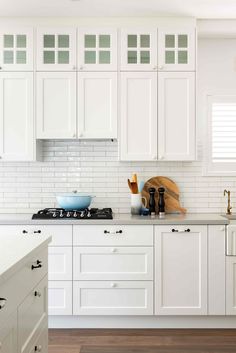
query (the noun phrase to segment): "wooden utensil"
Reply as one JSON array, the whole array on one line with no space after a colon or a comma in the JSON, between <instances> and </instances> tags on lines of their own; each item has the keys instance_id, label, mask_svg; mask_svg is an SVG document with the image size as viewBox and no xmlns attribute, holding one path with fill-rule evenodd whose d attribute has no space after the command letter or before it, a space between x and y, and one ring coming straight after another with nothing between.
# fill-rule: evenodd
<instances>
[{"instance_id":1,"label":"wooden utensil","mask_svg":"<svg viewBox=\"0 0 236 353\"><path fill-rule=\"evenodd\" d=\"M137 182L131 182L132 192L134 194L138 194L138 186Z\"/></svg>"},{"instance_id":2,"label":"wooden utensil","mask_svg":"<svg viewBox=\"0 0 236 353\"><path fill-rule=\"evenodd\" d=\"M179 189L175 182L172 180L166 177L161 176L157 176L148 180L145 184L142 192L142 196L146 197L148 204L149 202L149 193L148 191L150 187L154 187L157 191L159 187L164 187L165 189L165 209L166 213L186 213L187 211L186 209L181 207L180 205L179 198ZM158 194L156 191L155 197L156 205L158 205Z\"/></svg>"},{"instance_id":3,"label":"wooden utensil","mask_svg":"<svg viewBox=\"0 0 236 353\"><path fill-rule=\"evenodd\" d=\"M132 186L130 180L131 179L126 180L128 181L128 185L130 189L131 193L132 191Z\"/></svg>"}]
</instances>

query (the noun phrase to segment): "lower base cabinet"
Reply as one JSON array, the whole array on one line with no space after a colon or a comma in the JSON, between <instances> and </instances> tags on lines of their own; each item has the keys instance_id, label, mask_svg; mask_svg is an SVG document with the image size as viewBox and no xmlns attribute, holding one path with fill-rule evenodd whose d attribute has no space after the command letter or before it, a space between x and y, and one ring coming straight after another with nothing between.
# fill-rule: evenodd
<instances>
[{"instance_id":1,"label":"lower base cabinet","mask_svg":"<svg viewBox=\"0 0 236 353\"><path fill-rule=\"evenodd\" d=\"M227 256L226 259L226 315L236 315L236 256Z\"/></svg>"},{"instance_id":2,"label":"lower base cabinet","mask_svg":"<svg viewBox=\"0 0 236 353\"><path fill-rule=\"evenodd\" d=\"M109 281L73 281L73 311L74 315L153 315L153 282L149 281L117 281L113 282Z\"/></svg>"},{"instance_id":3,"label":"lower base cabinet","mask_svg":"<svg viewBox=\"0 0 236 353\"><path fill-rule=\"evenodd\" d=\"M4 327L0 328L0 352L3 353L17 353L17 317L16 313L14 313L4 321Z\"/></svg>"},{"instance_id":4,"label":"lower base cabinet","mask_svg":"<svg viewBox=\"0 0 236 353\"><path fill-rule=\"evenodd\" d=\"M48 307L49 315L72 315L72 281L49 281L48 286Z\"/></svg>"}]
</instances>

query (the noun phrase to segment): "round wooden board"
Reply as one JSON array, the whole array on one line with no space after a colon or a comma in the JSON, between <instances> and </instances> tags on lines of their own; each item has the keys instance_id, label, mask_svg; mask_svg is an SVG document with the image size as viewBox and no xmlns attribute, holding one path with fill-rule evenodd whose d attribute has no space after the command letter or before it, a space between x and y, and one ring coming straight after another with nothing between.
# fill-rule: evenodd
<instances>
[{"instance_id":1,"label":"round wooden board","mask_svg":"<svg viewBox=\"0 0 236 353\"><path fill-rule=\"evenodd\" d=\"M158 188L160 187L164 187L165 189L165 209L166 213L186 213L187 211L186 209L181 207L180 205L179 198L179 189L175 182L172 180L166 177L160 176L155 176L157 177L153 177L146 182L142 191L142 196L146 197L148 203L149 205L149 193L148 191L150 187L154 187L156 190L155 197L156 205L156 209L158 206ZM155 212L158 212L157 208Z\"/></svg>"}]
</instances>

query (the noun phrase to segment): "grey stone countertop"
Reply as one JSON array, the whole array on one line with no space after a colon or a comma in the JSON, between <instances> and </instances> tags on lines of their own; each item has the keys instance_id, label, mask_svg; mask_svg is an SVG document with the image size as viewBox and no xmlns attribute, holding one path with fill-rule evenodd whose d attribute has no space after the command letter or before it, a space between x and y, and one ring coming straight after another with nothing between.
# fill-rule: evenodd
<instances>
[{"instance_id":1,"label":"grey stone countertop","mask_svg":"<svg viewBox=\"0 0 236 353\"><path fill-rule=\"evenodd\" d=\"M184 214L168 214L163 218L147 216L133 216L129 214L113 214L113 219L111 220L77 219L64 219L42 220L32 220L32 214L30 213L28 214L0 214L0 225L44 225L56 225L61 224L86 225L104 224L109 225L136 225L140 224L153 225L173 225L190 224L188 225L201 224L206 224L225 225L229 224L229 220L221 215L219 214L211 214L206 213L202 214L198 213L192 214L191 213L183 215Z\"/></svg>"}]
</instances>

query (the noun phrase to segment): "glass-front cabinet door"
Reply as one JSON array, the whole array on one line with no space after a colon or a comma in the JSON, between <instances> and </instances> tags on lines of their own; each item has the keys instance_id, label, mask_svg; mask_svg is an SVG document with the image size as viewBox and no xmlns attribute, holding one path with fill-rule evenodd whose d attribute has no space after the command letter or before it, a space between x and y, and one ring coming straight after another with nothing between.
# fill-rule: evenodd
<instances>
[{"instance_id":1,"label":"glass-front cabinet door","mask_svg":"<svg viewBox=\"0 0 236 353\"><path fill-rule=\"evenodd\" d=\"M101 28L79 28L78 43L78 67L80 71L117 71L117 29Z\"/></svg>"},{"instance_id":2,"label":"glass-front cabinet door","mask_svg":"<svg viewBox=\"0 0 236 353\"><path fill-rule=\"evenodd\" d=\"M39 28L37 31L37 71L71 71L76 70L76 29L72 28Z\"/></svg>"},{"instance_id":3,"label":"glass-front cabinet door","mask_svg":"<svg viewBox=\"0 0 236 353\"><path fill-rule=\"evenodd\" d=\"M126 71L148 71L157 70L157 29L147 29L149 28L141 29L130 28L128 29L121 29L121 70Z\"/></svg>"},{"instance_id":4,"label":"glass-front cabinet door","mask_svg":"<svg viewBox=\"0 0 236 353\"><path fill-rule=\"evenodd\" d=\"M173 30L158 30L158 49L159 47L158 56L158 69L165 71L195 71L195 29L187 29L186 31L184 30L179 31Z\"/></svg>"},{"instance_id":5,"label":"glass-front cabinet door","mask_svg":"<svg viewBox=\"0 0 236 353\"><path fill-rule=\"evenodd\" d=\"M0 30L0 71L33 71L33 28L16 28L12 30Z\"/></svg>"}]
</instances>

